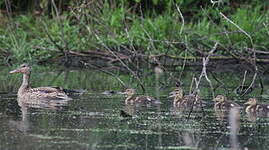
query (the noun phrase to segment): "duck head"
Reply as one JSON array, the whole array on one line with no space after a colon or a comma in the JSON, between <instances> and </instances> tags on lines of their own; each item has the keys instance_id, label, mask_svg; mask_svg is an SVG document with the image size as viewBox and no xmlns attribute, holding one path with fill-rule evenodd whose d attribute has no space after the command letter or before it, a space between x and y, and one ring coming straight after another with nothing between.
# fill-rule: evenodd
<instances>
[{"instance_id":1,"label":"duck head","mask_svg":"<svg viewBox=\"0 0 269 150\"><path fill-rule=\"evenodd\" d=\"M222 102L226 101L226 97L222 95L218 95L212 100L217 103L218 102L222 103Z\"/></svg>"},{"instance_id":2,"label":"duck head","mask_svg":"<svg viewBox=\"0 0 269 150\"><path fill-rule=\"evenodd\" d=\"M178 87L180 88L177 88L173 91L169 93L169 97L174 97L183 98L183 92L182 88Z\"/></svg>"},{"instance_id":3,"label":"duck head","mask_svg":"<svg viewBox=\"0 0 269 150\"><path fill-rule=\"evenodd\" d=\"M23 64L21 65L16 69L12 71L8 72L12 74L15 73L30 74L31 70L31 66L28 64Z\"/></svg>"},{"instance_id":4,"label":"duck head","mask_svg":"<svg viewBox=\"0 0 269 150\"><path fill-rule=\"evenodd\" d=\"M129 88L124 91L126 92L121 93L127 95L129 98L129 96L133 96L135 93L135 89L133 89Z\"/></svg>"},{"instance_id":5,"label":"duck head","mask_svg":"<svg viewBox=\"0 0 269 150\"><path fill-rule=\"evenodd\" d=\"M247 102L243 104L247 105L251 105L252 106L257 104L257 100L254 98L249 98Z\"/></svg>"}]
</instances>

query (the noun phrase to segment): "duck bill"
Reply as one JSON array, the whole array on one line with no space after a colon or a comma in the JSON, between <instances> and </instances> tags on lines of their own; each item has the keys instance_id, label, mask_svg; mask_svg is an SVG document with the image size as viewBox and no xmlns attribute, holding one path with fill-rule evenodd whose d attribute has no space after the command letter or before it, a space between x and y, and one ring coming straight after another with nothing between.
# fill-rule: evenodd
<instances>
[{"instance_id":1,"label":"duck bill","mask_svg":"<svg viewBox=\"0 0 269 150\"><path fill-rule=\"evenodd\" d=\"M20 70L18 69L16 69L9 72L11 74L17 73L20 73Z\"/></svg>"},{"instance_id":2,"label":"duck bill","mask_svg":"<svg viewBox=\"0 0 269 150\"><path fill-rule=\"evenodd\" d=\"M169 95L169 98L171 98L175 97L175 95Z\"/></svg>"},{"instance_id":3,"label":"duck bill","mask_svg":"<svg viewBox=\"0 0 269 150\"><path fill-rule=\"evenodd\" d=\"M118 92L118 94L124 95L128 94L125 92Z\"/></svg>"},{"instance_id":4,"label":"duck bill","mask_svg":"<svg viewBox=\"0 0 269 150\"><path fill-rule=\"evenodd\" d=\"M251 102L248 102L244 103L244 105L249 105L250 103Z\"/></svg>"},{"instance_id":5,"label":"duck bill","mask_svg":"<svg viewBox=\"0 0 269 150\"><path fill-rule=\"evenodd\" d=\"M176 93L176 91L173 91L168 94L170 95L175 95Z\"/></svg>"},{"instance_id":6,"label":"duck bill","mask_svg":"<svg viewBox=\"0 0 269 150\"><path fill-rule=\"evenodd\" d=\"M176 96L176 92L170 92L169 94L169 98L175 97Z\"/></svg>"}]
</instances>

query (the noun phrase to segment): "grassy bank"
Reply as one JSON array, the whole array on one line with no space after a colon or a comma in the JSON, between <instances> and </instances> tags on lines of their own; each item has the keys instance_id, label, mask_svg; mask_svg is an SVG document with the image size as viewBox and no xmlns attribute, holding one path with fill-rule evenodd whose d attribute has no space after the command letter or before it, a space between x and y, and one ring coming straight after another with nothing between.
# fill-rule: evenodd
<instances>
[{"instance_id":1,"label":"grassy bank","mask_svg":"<svg viewBox=\"0 0 269 150\"><path fill-rule=\"evenodd\" d=\"M215 43L220 43L215 54L238 57L253 54L249 49L253 49L267 52L269 47L268 39L269 35L269 12L267 11L266 2L248 3L234 3L230 2L213 4L207 2L203 5L194 3L194 1L185 2L181 1L176 3L172 1L166 1L165 5L160 1L153 1L152 8L145 4L140 10L135 7L139 3L140 7L143 1L139 1L131 3L126 1L117 2L111 1L102 1L102 3L94 2L90 4L84 3L69 3L69 10L53 9L48 12L33 13L33 11L16 12L10 16L6 13L0 13L0 60L4 63L36 62L54 58L72 51L81 51L98 50L105 51L109 50L118 51L128 51L134 53L142 53L150 55L161 54L166 54L174 56L202 56L212 49ZM162 7L158 9L158 5Z\"/></svg>"}]
</instances>

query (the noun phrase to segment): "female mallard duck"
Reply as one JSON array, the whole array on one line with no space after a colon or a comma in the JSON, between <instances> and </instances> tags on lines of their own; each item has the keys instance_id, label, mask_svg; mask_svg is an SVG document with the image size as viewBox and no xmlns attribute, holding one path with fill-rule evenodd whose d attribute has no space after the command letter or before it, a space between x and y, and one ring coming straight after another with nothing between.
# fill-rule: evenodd
<instances>
[{"instance_id":1,"label":"female mallard duck","mask_svg":"<svg viewBox=\"0 0 269 150\"><path fill-rule=\"evenodd\" d=\"M70 100L71 98L67 96L67 95L63 90L62 88L46 87L31 88L29 82L31 71L31 67L27 64L22 64L20 67L12 71L9 72L12 73L22 73L23 75L23 81L18 91L17 96L18 94L18 99L25 102L25 103L30 102L33 100L42 100L46 99L51 100L49 99L58 100L56 99L63 100Z\"/></svg>"},{"instance_id":2,"label":"female mallard duck","mask_svg":"<svg viewBox=\"0 0 269 150\"><path fill-rule=\"evenodd\" d=\"M197 95L192 94L188 95L184 95L183 92L182 88L179 87L177 88L173 91L171 92L169 97L174 97L173 104L174 107L187 107L198 106L202 106L202 102L199 96Z\"/></svg>"},{"instance_id":3,"label":"female mallard duck","mask_svg":"<svg viewBox=\"0 0 269 150\"><path fill-rule=\"evenodd\" d=\"M131 88L127 89L126 88L125 92L122 93L127 95L127 98L125 100L125 104L143 103L147 104L151 103L155 103L156 104L160 103L160 101L155 99L155 98L148 96L140 95L142 96L135 96L135 89L129 89Z\"/></svg>"},{"instance_id":4,"label":"female mallard duck","mask_svg":"<svg viewBox=\"0 0 269 150\"><path fill-rule=\"evenodd\" d=\"M212 100L215 102L214 106L215 110L228 110L233 107L240 107L240 105L234 102L230 101L227 100L227 97L226 97L222 95L218 95Z\"/></svg>"},{"instance_id":5,"label":"female mallard duck","mask_svg":"<svg viewBox=\"0 0 269 150\"><path fill-rule=\"evenodd\" d=\"M269 105L267 104L258 104L256 99L254 98L249 98L249 100L245 103L243 104L247 105L246 109L244 110L248 113L269 113Z\"/></svg>"}]
</instances>

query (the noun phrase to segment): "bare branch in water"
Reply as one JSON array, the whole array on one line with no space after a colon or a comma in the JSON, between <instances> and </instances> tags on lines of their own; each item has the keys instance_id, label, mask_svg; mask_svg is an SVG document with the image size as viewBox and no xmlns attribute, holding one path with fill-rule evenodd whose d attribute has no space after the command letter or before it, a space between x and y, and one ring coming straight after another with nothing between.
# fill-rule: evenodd
<instances>
[{"instance_id":1,"label":"bare branch in water","mask_svg":"<svg viewBox=\"0 0 269 150\"><path fill-rule=\"evenodd\" d=\"M206 70L206 67L209 61L210 56L213 54L216 49L218 45L218 43L215 43L214 47L212 49L209 53L208 56L203 58L203 66L202 71L197 82L196 81L196 86L194 91L192 92L196 93L198 91L199 87L202 77L205 77L211 88L212 92L212 96L215 97L214 90L211 80L208 78Z\"/></svg>"},{"instance_id":2,"label":"bare branch in water","mask_svg":"<svg viewBox=\"0 0 269 150\"><path fill-rule=\"evenodd\" d=\"M210 56L213 54L216 49L218 45L218 43L215 43L214 47L212 49L208 54L208 56L203 58L203 66L202 71L197 82L197 79L194 77L193 77L191 85L191 89L192 89L192 85L194 82L196 86L195 88L192 92L192 94L196 95L195 96L196 101L195 99L196 102L198 97L199 96L197 96L199 88L200 83L203 76L205 77L209 84L211 88L213 98L214 96L215 98L214 90L211 80L208 78L206 70L206 67L209 61ZM194 101L191 108L191 109L188 115L187 120L189 120L191 114L193 110ZM203 109L202 107L202 112L204 113Z\"/></svg>"}]
</instances>

